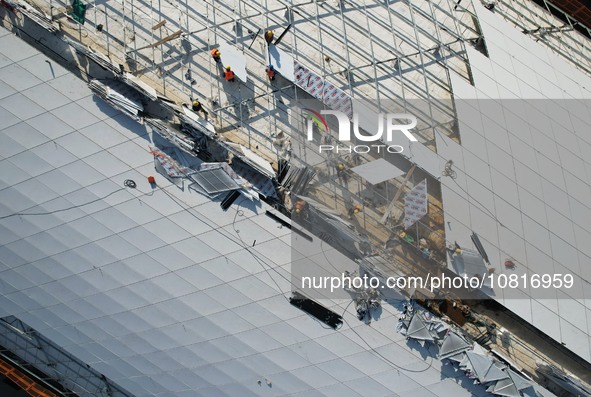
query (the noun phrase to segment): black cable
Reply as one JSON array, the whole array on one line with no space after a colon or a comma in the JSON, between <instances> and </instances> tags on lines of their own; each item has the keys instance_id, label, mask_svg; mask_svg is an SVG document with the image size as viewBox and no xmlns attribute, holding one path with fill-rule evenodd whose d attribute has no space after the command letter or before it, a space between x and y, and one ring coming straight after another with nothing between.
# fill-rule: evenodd
<instances>
[{"instance_id":1,"label":"black cable","mask_svg":"<svg viewBox=\"0 0 591 397\"><path fill-rule=\"evenodd\" d=\"M354 301L355 300L351 300L344 309L342 315L340 316L344 319L345 314L350 306Z\"/></svg>"},{"instance_id":2,"label":"black cable","mask_svg":"<svg viewBox=\"0 0 591 397\"><path fill-rule=\"evenodd\" d=\"M66 211L77 208L92 204L99 201L103 200L116 193L122 190L126 190L124 188L120 188L104 196L88 202L82 204L76 205L69 207L51 211L34 213L24 213L20 212L7 215L0 217L0 220L8 218L15 216L33 216L48 215Z\"/></svg>"},{"instance_id":3,"label":"black cable","mask_svg":"<svg viewBox=\"0 0 591 397\"><path fill-rule=\"evenodd\" d=\"M126 188L122 187L104 196L95 199L88 202L60 209L44 212L29 213L21 212L11 214L0 217L0 220L5 219L16 216L36 216L49 215L66 211L78 208L92 204L105 199L111 196L120 191L124 190ZM126 179L123 184L124 186L132 189L136 189L137 185L135 181L130 179ZM139 191L145 195L150 196L153 194L154 190L149 194Z\"/></svg>"},{"instance_id":4,"label":"black cable","mask_svg":"<svg viewBox=\"0 0 591 397\"><path fill-rule=\"evenodd\" d=\"M338 273L336 274L341 274L344 273L340 271L328 258L326 254L326 251L323 246L324 242L323 240L320 240L321 244L320 248L322 252L324 257L329 265Z\"/></svg>"},{"instance_id":5,"label":"black cable","mask_svg":"<svg viewBox=\"0 0 591 397\"><path fill-rule=\"evenodd\" d=\"M143 191L137 188L137 185L135 181L131 179L127 179L124 181L124 185L129 188L138 190L141 193L146 196L151 196L154 194L156 185L154 182L152 189L150 193L143 192Z\"/></svg>"},{"instance_id":6,"label":"black cable","mask_svg":"<svg viewBox=\"0 0 591 397\"><path fill-rule=\"evenodd\" d=\"M137 185L135 181L130 179L126 179L124 182L124 186L134 189L136 189Z\"/></svg>"},{"instance_id":7,"label":"black cable","mask_svg":"<svg viewBox=\"0 0 591 397\"><path fill-rule=\"evenodd\" d=\"M266 267L261 264L256 256L250 251L240 235L240 231L235 227L236 221L238 215L244 216L244 212L242 210L238 209L235 214L232 225L233 230L235 231L242 244L243 248L247 250L261 265L267 274L272 280L278 289L278 290L285 299L289 301L285 294L281 289L279 285L275 279L271 275ZM237 203L238 208L247 198L243 198L240 202Z\"/></svg>"}]
</instances>

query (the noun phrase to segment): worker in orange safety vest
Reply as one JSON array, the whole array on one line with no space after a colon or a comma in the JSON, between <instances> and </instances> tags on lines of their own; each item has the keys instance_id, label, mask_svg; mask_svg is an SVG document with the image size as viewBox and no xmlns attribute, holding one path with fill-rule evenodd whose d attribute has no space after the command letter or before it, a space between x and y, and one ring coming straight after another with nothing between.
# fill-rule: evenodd
<instances>
[{"instance_id":1,"label":"worker in orange safety vest","mask_svg":"<svg viewBox=\"0 0 591 397\"><path fill-rule=\"evenodd\" d=\"M305 204L305 203L303 200L299 199L295 202L294 206L294 210L296 214L300 214L304 208Z\"/></svg>"},{"instance_id":2,"label":"worker in orange safety vest","mask_svg":"<svg viewBox=\"0 0 591 397\"><path fill-rule=\"evenodd\" d=\"M266 68L266 72L269 79L270 80L272 81L275 80L276 71L275 70L273 66L274 65L270 65Z\"/></svg>"},{"instance_id":3,"label":"worker in orange safety vest","mask_svg":"<svg viewBox=\"0 0 591 397\"><path fill-rule=\"evenodd\" d=\"M230 82L234 82L235 80L235 76L233 71L232 71L230 66L226 66L225 71L225 80Z\"/></svg>"}]
</instances>

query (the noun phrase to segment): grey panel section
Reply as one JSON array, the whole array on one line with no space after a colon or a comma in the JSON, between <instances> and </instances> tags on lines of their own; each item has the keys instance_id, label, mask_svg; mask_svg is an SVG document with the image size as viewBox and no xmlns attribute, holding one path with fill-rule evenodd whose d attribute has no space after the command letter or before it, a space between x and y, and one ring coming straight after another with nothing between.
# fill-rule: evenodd
<instances>
[{"instance_id":1,"label":"grey panel section","mask_svg":"<svg viewBox=\"0 0 591 397\"><path fill-rule=\"evenodd\" d=\"M200 171L192 175L192 178L209 194L214 194L239 188L236 182L221 168L209 169Z\"/></svg>"}]
</instances>

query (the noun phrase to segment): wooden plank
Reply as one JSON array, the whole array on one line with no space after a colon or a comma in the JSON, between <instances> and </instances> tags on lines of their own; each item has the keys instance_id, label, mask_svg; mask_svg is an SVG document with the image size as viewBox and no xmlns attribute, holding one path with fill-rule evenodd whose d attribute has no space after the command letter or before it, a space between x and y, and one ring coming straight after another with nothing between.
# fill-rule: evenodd
<instances>
[{"instance_id":1,"label":"wooden plank","mask_svg":"<svg viewBox=\"0 0 591 397\"><path fill-rule=\"evenodd\" d=\"M178 30L178 31L154 43L148 46L148 48L153 48L158 46L169 41L177 38L182 34L182 30Z\"/></svg>"},{"instance_id":2,"label":"wooden plank","mask_svg":"<svg viewBox=\"0 0 591 397\"><path fill-rule=\"evenodd\" d=\"M156 30L160 28L166 24L166 20L163 20L159 22L152 27L152 30Z\"/></svg>"}]
</instances>

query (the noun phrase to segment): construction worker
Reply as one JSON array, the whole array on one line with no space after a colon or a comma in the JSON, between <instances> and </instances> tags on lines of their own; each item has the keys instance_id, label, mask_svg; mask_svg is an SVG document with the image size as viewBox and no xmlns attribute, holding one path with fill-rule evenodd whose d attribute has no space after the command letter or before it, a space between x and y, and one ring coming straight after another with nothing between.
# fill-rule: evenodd
<instances>
[{"instance_id":1,"label":"construction worker","mask_svg":"<svg viewBox=\"0 0 591 397\"><path fill-rule=\"evenodd\" d=\"M457 256L461 255L462 254L462 250L458 243L457 242L453 242L455 243L448 248L451 254Z\"/></svg>"},{"instance_id":2,"label":"construction worker","mask_svg":"<svg viewBox=\"0 0 591 397\"><path fill-rule=\"evenodd\" d=\"M264 35L266 41L268 45L272 43L274 36L274 32L271 30L267 30Z\"/></svg>"},{"instance_id":3,"label":"construction worker","mask_svg":"<svg viewBox=\"0 0 591 397\"><path fill-rule=\"evenodd\" d=\"M420 251L421 251L422 257L426 259L430 258L431 254L428 248L426 247L422 247Z\"/></svg>"},{"instance_id":4,"label":"construction worker","mask_svg":"<svg viewBox=\"0 0 591 397\"><path fill-rule=\"evenodd\" d=\"M266 68L266 72L269 79L270 80L272 81L275 80L276 71L275 70L273 66L274 65L270 65Z\"/></svg>"},{"instance_id":5,"label":"construction worker","mask_svg":"<svg viewBox=\"0 0 591 397\"><path fill-rule=\"evenodd\" d=\"M216 63L219 63L221 60L221 54L219 50L220 49L215 48L211 50L211 55L213 59Z\"/></svg>"},{"instance_id":6,"label":"construction worker","mask_svg":"<svg viewBox=\"0 0 591 397\"><path fill-rule=\"evenodd\" d=\"M348 214L350 218L359 213L362 212L362 206L359 204L355 204L354 206L349 209L349 213Z\"/></svg>"},{"instance_id":7,"label":"construction worker","mask_svg":"<svg viewBox=\"0 0 591 397\"><path fill-rule=\"evenodd\" d=\"M294 209L296 214L300 214L303 209L305 202L302 200L298 199L295 204L294 207Z\"/></svg>"},{"instance_id":8,"label":"construction worker","mask_svg":"<svg viewBox=\"0 0 591 397\"><path fill-rule=\"evenodd\" d=\"M341 182L342 183L346 185L347 185L348 181L348 176L346 172L346 167L344 163L343 162L339 162L336 167L337 176Z\"/></svg>"},{"instance_id":9,"label":"construction worker","mask_svg":"<svg viewBox=\"0 0 591 397\"><path fill-rule=\"evenodd\" d=\"M225 69L225 80L229 82L234 82L235 80L235 76L233 71L232 71L230 66L226 66Z\"/></svg>"},{"instance_id":10,"label":"construction worker","mask_svg":"<svg viewBox=\"0 0 591 397\"><path fill-rule=\"evenodd\" d=\"M362 206L359 204L355 204L353 208L353 214L357 214L361 212L362 212Z\"/></svg>"},{"instance_id":11,"label":"construction worker","mask_svg":"<svg viewBox=\"0 0 591 397\"><path fill-rule=\"evenodd\" d=\"M194 100L192 100L192 110L195 112L199 112L200 110L203 114L206 120L207 120L208 116L208 114L207 112L200 102L196 99Z\"/></svg>"},{"instance_id":12,"label":"construction worker","mask_svg":"<svg viewBox=\"0 0 591 397\"><path fill-rule=\"evenodd\" d=\"M305 201L301 199L297 199L294 205L294 214L299 217L304 217L302 218L307 219L306 205Z\"/></svg>"},{"instance_id":13,"label":"construction worker","mask_svg":"<svg viewBox=\"0 0 591 397\"><path fill-rule=\"evenodd\" d=\"M203 110L203 108L201 104L198 100L193 100L192 105L192 109L194 112L198 112Z\"/></svg>"}]
</instances>

